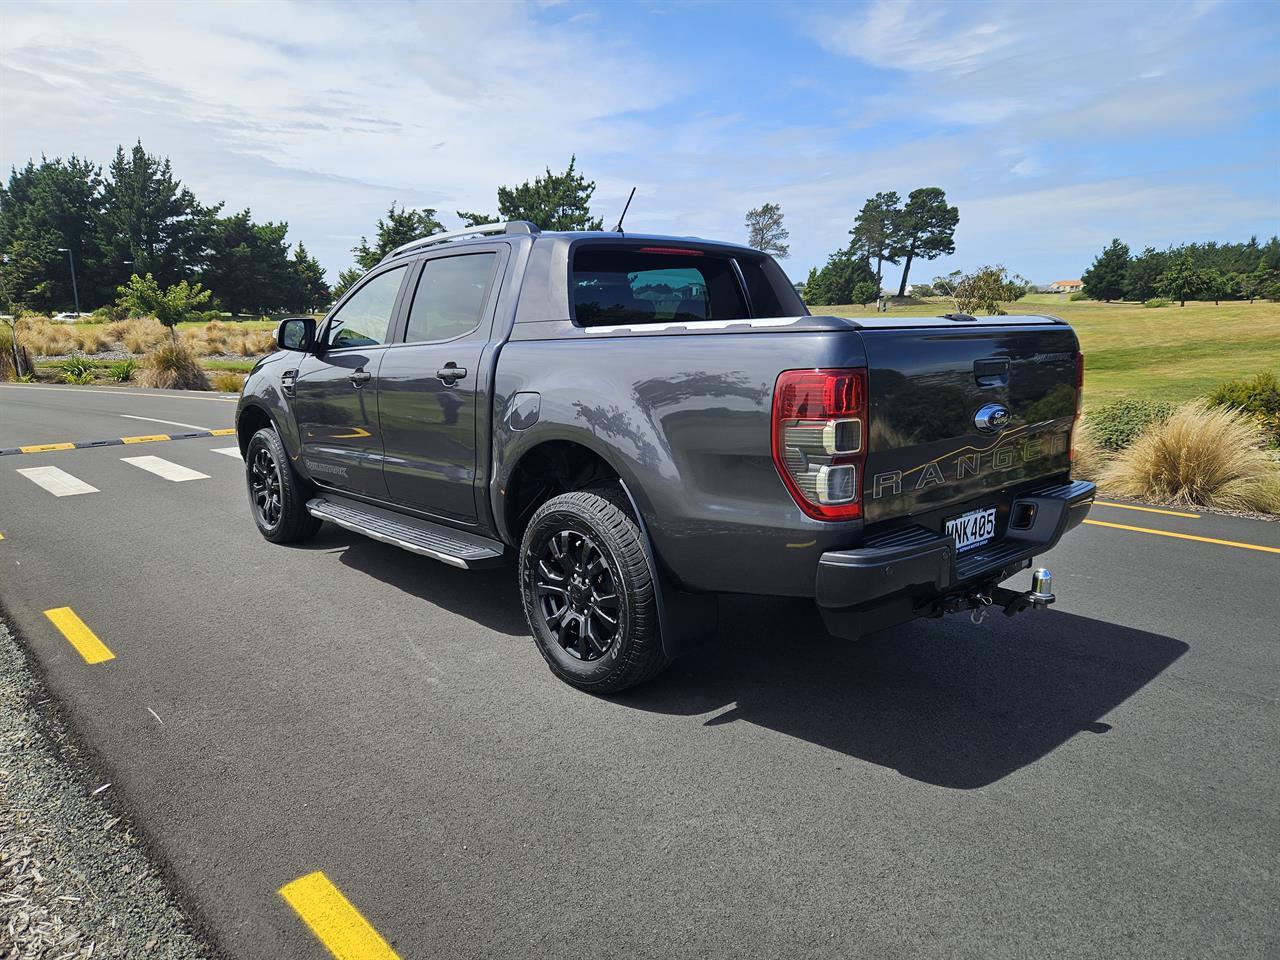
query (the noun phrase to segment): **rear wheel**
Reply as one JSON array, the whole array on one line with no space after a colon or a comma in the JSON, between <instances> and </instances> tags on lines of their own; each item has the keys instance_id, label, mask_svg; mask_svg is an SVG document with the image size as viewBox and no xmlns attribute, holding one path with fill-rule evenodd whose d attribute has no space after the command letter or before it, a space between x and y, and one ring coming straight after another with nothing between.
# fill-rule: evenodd
<instances>
[{"instance_id":1,"label":"rear wheel","mask_svg":"<svg viewBox=\"0 0 1280 960\"><path fill-rule=\"evenodd\" d=\"M524 534L520 557L520 580L526 618L540 651L555 675L581 689L601 693L617 692L649 679L667 666L660 639L654 586L638 527L628 512L601 491L580 491L553 497L536 512Z\"/></svg>"},{"instance_id":2,"label":"rear wheel","mask_svg":"<svg viewBox=\"0 0 1280 960\"><path fill-rule=\"evenodd\" d=\"M276 543L298 542L314 536L321 524L320 520L310 515L306 508L306 490L289 463L288 456L276 431L269 426L256 431L249 443L245 455L246 478L251 508L256 525L265 538Z\"/></svg>"}]
</instances>

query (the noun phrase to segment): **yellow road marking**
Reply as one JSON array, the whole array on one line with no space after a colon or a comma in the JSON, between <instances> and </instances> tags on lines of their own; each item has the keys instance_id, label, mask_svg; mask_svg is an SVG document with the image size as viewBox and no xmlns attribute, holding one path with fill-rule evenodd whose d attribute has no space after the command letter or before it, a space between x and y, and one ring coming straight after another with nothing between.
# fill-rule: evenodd
<instances>
[{"instance_id":1,"label":"yellow road marking","mask_svg":"<svg viewBox=\"0 0 1280 960\"><path fill-rule=\"evenodd\" d=\"M228 436L236 434L236 428L226 428L224 429L218 429L210 431L210 435L215 436Z\"/></svg>"},{"instance_id":2,"label":"yellow road marking","mask_svg":"<svg viewBox=\"0 0 1280 960\"><path fill-rule=\"evenodd\" d=\"M3 534L1 532L0 534L0 540L4 540L5 538Z\"/></svg>"},{"instance_id":3,"label":"yellow road marking","mask_svg":"<svg viewBox=\"0 0 1280 960\"><path fill-rule=\"evenodd\" d=\"M70 607L45 610L44 614L75 648L87 663L94 664L111 660L116 657Z\"/></svg>"},{"instance_id":4,"label":"yellow road marking","mask_svg":"<svg viewBox=\"0 0 1280 960\"><path fill-rule=\"evenodd\" d=\"M1100 506L1165 515L1195 519L1199 519L1200 515L1195 513L1183 512L1124 504L1100 501L1094 501L1096 505Z\"/></svg>"},{"instance_id":5,"label":"yellow road marking","mask_svg":"<svg viewBox=\"0 0 1280 960\"><path fill-rule=\"evenodd\" d=\"M125 444L132 444L162 441L167 441L171 439L169 435L140 435L142 436L125 437L119 438Z\"/></svg>"},{"instance_id":6,"label":"yellow road marking","mask_svg":"<svg viewBox=\"0 0 1280 960\"><path fill-rule=\"evenodd\" d=\"M1252 550L1280 554L1280 548L1205 537L1154 529L1087 519L1083 523L1129 531L1188 540Z\"/></svg>"},{"instance_id":7,"label":"yellow road marking","mask_svg":"<svg viewBox=\"0 0 1280 960\"><path fill-rule=\"evenodd\" d=\"M337 960L399 960L398 956L372 926L322 872L318 871L299 878L280 888L279 893Z\"/></svg>"},{"instance_id":8,"label":"yellow road marking","mask_svg":"<svg viewBox=\"0 0 1280 960\"><path fill-rule=\"evenodd\" d=\"M51 443L43 444L22 446L19 448L23 454L61 450L74 449L74 443Z\"/></svg>"}]
</instances>

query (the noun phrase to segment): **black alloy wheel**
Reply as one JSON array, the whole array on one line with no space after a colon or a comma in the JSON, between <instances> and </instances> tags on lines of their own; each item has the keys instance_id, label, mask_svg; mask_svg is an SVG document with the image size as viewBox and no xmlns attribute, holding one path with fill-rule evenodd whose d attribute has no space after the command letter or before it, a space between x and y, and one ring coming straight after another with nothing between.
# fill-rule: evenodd
<instances>
[{"instance_id":1,"label":"black alloy wheel","mask_svg":"<svg viewBox=\"0 0 1280 960\"><path fill-rule=\"evenodd\" d=\"M586 663L606 655L617 639L619 626L619 603L615 574L606 555L592 538L576 530L564 529L548 537L538 558L536 589L541 613L547 628L567 654Z\"/></svg>"},{"instance_id":2,"label":"black alloy wheel","mask_svg":"<svg viewBox=\"0 0 1280 960\"><path fill-rule=\"evenodd\" d=\"M279 523L283 507L282 501L280 468L269 447L265 444L257 446L250 467L249 483L251 496L260 524L267 528L275 528Z\"/></svg>"}]
</instances>

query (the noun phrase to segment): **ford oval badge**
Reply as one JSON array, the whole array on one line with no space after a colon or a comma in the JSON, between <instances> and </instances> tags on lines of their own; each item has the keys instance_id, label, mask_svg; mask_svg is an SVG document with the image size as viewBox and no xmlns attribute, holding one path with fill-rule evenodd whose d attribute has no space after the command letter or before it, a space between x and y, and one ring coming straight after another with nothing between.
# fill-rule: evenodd
<instances>
[{"instance_id":1,"label":"ford oval badge","mask_svg":"<svg viewBox=\"0 0 1280 960\"><path fill-rule=\"evenodd\" d=\"M994 403L985 405L976 412L974 419L976 428L982 433L996 433L1002 430L1008 423L1010 419L1010 412L1004 405Z\"/></svg>"}]
</instances>

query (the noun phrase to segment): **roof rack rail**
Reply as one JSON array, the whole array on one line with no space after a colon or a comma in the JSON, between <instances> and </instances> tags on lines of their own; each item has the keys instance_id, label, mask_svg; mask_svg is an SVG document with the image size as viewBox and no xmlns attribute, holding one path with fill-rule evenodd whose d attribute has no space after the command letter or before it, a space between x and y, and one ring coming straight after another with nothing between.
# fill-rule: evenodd
<instances>
[{"instance_id":1,"label":"roof rack rail","mask_svg":"<svg viewBox=\"0 0 1280 960\"><path fill-rule=\"evenodd\" d=\"M534 236L540 234L540 228L529 221L520 220L502 223L482 224L450 232L432 234L413 240L394 249L383 258L382 263L408 252L465 237L500 234L520 234Z\"/></svg>"}]
</instances>

